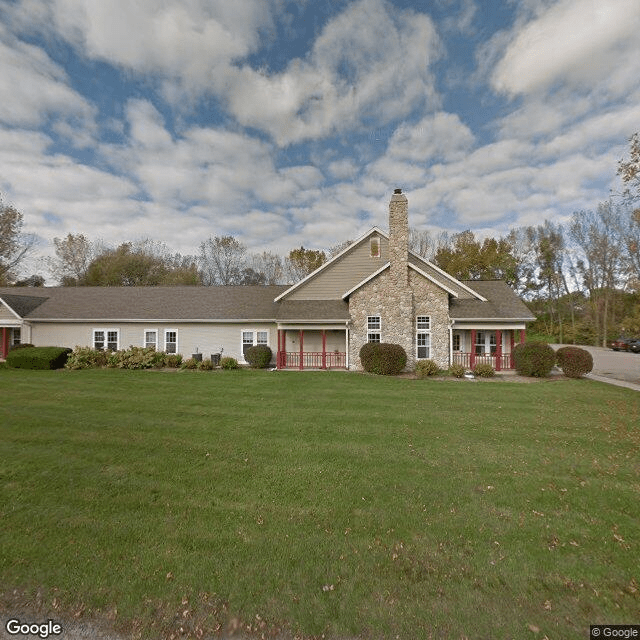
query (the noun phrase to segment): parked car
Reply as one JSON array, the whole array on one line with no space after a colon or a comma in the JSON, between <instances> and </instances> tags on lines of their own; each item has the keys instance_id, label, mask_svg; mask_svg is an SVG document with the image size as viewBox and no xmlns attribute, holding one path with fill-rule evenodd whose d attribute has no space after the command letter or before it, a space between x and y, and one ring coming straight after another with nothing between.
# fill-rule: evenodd
<instances>
[{"instance_id":1,"label":"parked car","mask_svg":"<svg viewBox=\"0 0 640 640\"><path fill-rule=\"evenodd\" d=\"M633 340L630 338L620 337L610 343L610 348L615 351L627 351L629 348L629 344Z\"/></svg>"},{"instance_id":2,"label":"parked car","mask_svg":"<svg viewBox=\"0 0 640 640\"><path fill-rule=\"evenodd\" d=\"M628 344L628 351L630 351L634 353L640 353L640 339L633 339L635 340L630 340Z\"/></svg>"}]
</instances>

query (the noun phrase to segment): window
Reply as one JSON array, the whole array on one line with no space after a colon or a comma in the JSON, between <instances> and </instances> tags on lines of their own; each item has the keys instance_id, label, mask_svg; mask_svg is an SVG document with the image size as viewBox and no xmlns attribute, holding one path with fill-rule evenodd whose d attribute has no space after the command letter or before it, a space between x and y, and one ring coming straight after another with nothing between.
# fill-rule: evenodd
<instances>
[{"instance_id":1,"label":"window","mask_svg":"<svg viewBox=\"0 0 640 640\"><path fill-rule=\"evenodd\" d=\"M243 358L246 360L245 354L248 349L256 345L268 345L268 331L264 330L242 330L242 350Z\"/></svg>"},{"instance_id":2,"label":"window","mask_svg":"<svg viewBox=\"0 0 640 640\"><path fill-rule=\"evenodd\" d=\"M485 351L485 332L477 331L476 334L476 342L474 350L476 355L484 355Z\"/></svg>"},{"instance_id":3,"label":"window","mask_svg":"<svg viewBox=\"0 0 640 640\"><path fill-rule=\"evenodd\" d=\"M476 331L476 341L474 350L476 355L495 355L497 349L496 338L496 333L494 332Z\"/></svg>"},{"instance_id":4,"label":"window","mask_svg":"<svg viewBox=\"0 0 640 640\"><path fill-rule=\"evenodd\" d=\"M430 316L417 316L416 321L416 354L418 359L429 359L431 355L430 349L431 345L430 324Z\"/></svg>"},{"instance_id":5,"label":"window","mask_svg":"<svg viewBox=\"0 0 640 640\"><path fill-rule=\"evenodd\" d=\"M157 350L158 342L158 334L157 330L154 329L150 330L146 330L144 334L144 347L147 348L152 347Z\"/></svg>"},{"instance_id":6,"label":"window","mask_svg":"<svg viewBox=\"0 0 640 640\"><path fill-rule=\"evenodd\" d=\"M11 338L11 346L14 346L21 343L21 329L19 328L14 328L12 329Z\"/></svg>"},{"instance_id":7,"label":"window","mask_svg":"<svg viewBox=\"0 0 640 640\"><path fill-rule=\"evenodd\" d=\"M367 342L380 343L381 341L381 316L367 316Z\"/></svg>"},{"instance_id":8,"label":"window","mask_svg":"<svg viewBox=\"0 0 640 640\"><path fill-rule=\"evenodd\" d=\"M452 349L457 352L461 351L461 338L460 334L455 333L452 337Z\"/></svg>"},{"instance_id":9,"label":"window","mask_svg":"<svg viewBox=\"0 0 640 640\"><path fill-rule=\"evenodd\" d=\"M117 351L119 347L119 329L93 329L93 348L97 350L102 350Z\"/></svg>"},{"instance_id":10,"label":"window","mask_svg":"<svg viewBox=\"0 0 640 640\"><path fill-rule=\"evenodd\" d=\"M370 239L370 257L375 258L380 258L380 238L376 236Z\"/></svg>"},{"instance_id":11,"label":"window","mask_svg":"<svg viewBox=\"0 0 640 640\"><path fill-rule=\"evenodd\" d=\"M165 353L170 354L176 354L178 351L177 346L177 330L165 330L165 337L164 341L165 345Z\"/></svg>"}]
</instances>

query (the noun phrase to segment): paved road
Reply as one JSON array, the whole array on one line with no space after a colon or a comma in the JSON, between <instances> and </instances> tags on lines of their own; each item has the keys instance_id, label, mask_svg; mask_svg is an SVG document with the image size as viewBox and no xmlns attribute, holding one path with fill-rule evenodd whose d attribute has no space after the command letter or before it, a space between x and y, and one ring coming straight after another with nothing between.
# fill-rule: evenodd
<instances>
[{"instance_id":1,"label":"paved road","mask_svg":"<svg viewBox=\"0 0 640 640\"><path fill-rule=\"evenodd\" d=\"M610 380L616 380L640 386L640 354L636 354L627 352L619 352L600 347L580 346L592 354L594 365L591 376L595 378L604 378ZM556 349L564 345L552 345Z\"/></svg>"}]
</instances>

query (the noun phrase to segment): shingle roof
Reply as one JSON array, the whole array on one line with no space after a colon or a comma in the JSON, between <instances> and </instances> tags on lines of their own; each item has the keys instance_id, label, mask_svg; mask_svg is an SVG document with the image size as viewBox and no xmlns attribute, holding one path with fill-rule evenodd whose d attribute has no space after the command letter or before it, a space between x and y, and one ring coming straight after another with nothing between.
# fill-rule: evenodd
<instances>
[{"instance_id":1,"label":"shingle roof","mask_svg":"<svg viewBox=\"0 0 640 640\"><path fill-rule=\"evenodd\" d=\"M288 320L293 321L297 320L302 321L329 321L333 320L340 321L346 321L350 318L349 313L348 304L341 300L284 300L278 303L279 308L277 318L280 321Z\"/></svg>"},{"instance_id":2,"label":"shingle roof","mask_svg":"<svg viewBox=\"0 0 640 640\"><path fill-rule=\"evenodd\" d=\"M509 286L502 280L476 280L463 282L488 300L485 302L474 299L452 299L450 307L450 315L452 319L490 319L503 320L507 319L530 320L536 319L528 308Z\"/></svg>"},{"instance_id":3,"label":"shingle roof","mask_svg":"<svg viewBox=\"0 0 640 640\"><path fill-rule=\"evenodd\" d=\"M185 320L244 320L275 319L278 311L278 305L272 300L288 287L279 285L255 286L220 286L204 287L184 286L162 287L58 287L35 289L29 297L39 301L44 298L41 304L28 309L28 305L21 306L22 314L11 304L9 305L24 318L49 320L55 319L118 320L166 319ZM6 301L10 298L27 298L23 296L16 296L14 288L0 288L0 297Z\"/></svg>"},{"instance_id":4,"label":"shingle roof","mask_svg":"<svg viewBox=\"0 0 640 640\"><path fill-rule=\"evenodd\" d=\"M17 314L21 317L25 317L29 313L39 306L44 302L45 298L38 296L24 295L6 294L8 295L1 294L0 296L7 305Z\"/></svg>"}]
</instances>

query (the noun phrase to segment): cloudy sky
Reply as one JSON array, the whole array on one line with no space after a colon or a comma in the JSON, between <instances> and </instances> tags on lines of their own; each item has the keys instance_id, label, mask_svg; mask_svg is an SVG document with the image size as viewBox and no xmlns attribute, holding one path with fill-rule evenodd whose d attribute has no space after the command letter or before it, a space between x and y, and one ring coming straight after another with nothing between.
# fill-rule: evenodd
<instances>
[{"instance_id":1,"label":"cloudy sky","mask_svg":"<svg viewBox=\"0 0 640 640\"><path fill-rule=\"evenodd\" d=\"M110 244L145 238L166 242L172 249L189 255L209 236L232 234L254 251L265 249L283 253L296 246L324 248L361 234L374 225L386 228L387 203L394 187L402 187L409 197L412 227L503 234L514 226L566 219L575 209L592 208L620 188L614 172L633 132L640 130L640 1L634 0L139 0L0 0L0 193L25 214L26 231L38 234L41 254L51 253L51 239L78 232Z\"/></svg>"}]
</instances>

